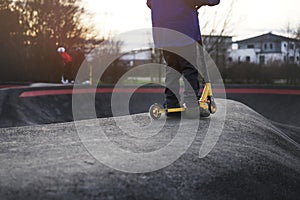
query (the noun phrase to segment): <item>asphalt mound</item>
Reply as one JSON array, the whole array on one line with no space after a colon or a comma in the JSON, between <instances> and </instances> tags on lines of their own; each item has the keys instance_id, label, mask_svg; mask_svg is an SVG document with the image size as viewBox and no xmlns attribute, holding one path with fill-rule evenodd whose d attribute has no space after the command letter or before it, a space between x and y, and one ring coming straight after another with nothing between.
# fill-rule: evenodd
<instances>
[{"instance_id":1,"label":"asphalt mound","mask_svg":"<svg viewBox=\"0 0 300 200\"><path fill-rule=\"evenodd\" d=\"M227 111L222 133L212 151L203 158L199 158L199 149L204 140L203 130L209 129L209 123L221 121L222 115L215 114L209 119L200 121L197 136L188 150L175 162L167 167L154 172L135 174L121 172L108 167L96 160L84 146L73 122L67 123L23 127L5 128L0 129L0 199L181 199L298 199L300 182L300 157L299 144L292 139L262 116L245 105L235 101L225 100L217 100L220 108L226 105ZM111 141L127 150L138 151L148 151L164 144L168 144L178 129L178 119L167 120L162 133L152 138L152 142L159 146L150 146L149 140L136 143L126 137L115 121L118 118L103 118L83 121L79 128L88 134L95 126L95 124L100 124ZM117 117L124 121L134 118L140 124L150 123L146 113L138 115ZM97 144L97 138L90 138L89 142ZM188 126L193 120L180 122Z\"/></svg>"}]
</instances>

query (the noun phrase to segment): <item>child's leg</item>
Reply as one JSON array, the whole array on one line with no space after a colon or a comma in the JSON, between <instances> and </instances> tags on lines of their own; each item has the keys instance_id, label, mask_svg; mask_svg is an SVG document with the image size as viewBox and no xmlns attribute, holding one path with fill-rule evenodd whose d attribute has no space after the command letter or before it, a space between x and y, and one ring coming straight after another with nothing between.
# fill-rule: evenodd
<instances>
[{"instance_id":1,"label":"child's leg","mask_svg":"<svg viewBox=\"0 0 300 200\"><path fill-rule=\"evenodd\" d=\"M199 106L197 100L197 98L199 90L199 73L196 64L197 58L196 45L192 44L187 46L182 47L181 52L181 53L184 57L180 59L180 61L181 71L184 78L184 84L185 88L184 95L184 102L186 103L187 107L197 107Z\"/></svg>"},{"instance_id":2,"label":"child's leg","mask_svg":"<svg viewBox=\"0 0 300 200\"><path fill-rule=\"evenodd\" d=\"M198 107L198 97L199 89L198 72L196 68L186 61L182 61L182 65L185 66L182 72L184 79L184 84L185 88L184 93L184 102L185 102L187 107Z\"/></svg>"},{"instance_id":3,"label":"child's leg","mask_svg":"<svg viewBox=\"0 0 300 200\"><path fill-rule=\"evenodd\" d=\"M181 75L178 71L178 56L172 52L164 51L163 55L168 65L168 66L166 70L166 79L165 81L166 87L165 91L166 105L167 108L173 108L180 107L180 102L179 104L180 98L179 90L180 88L180 79Z\"/></svg>"}]
</instances>

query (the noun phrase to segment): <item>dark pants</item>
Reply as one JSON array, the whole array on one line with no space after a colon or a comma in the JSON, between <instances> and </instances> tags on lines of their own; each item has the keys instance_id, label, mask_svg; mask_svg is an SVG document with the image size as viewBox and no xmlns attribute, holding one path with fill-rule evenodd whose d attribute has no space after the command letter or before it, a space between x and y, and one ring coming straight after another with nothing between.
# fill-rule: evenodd
<instances>
[{"instance_id":1,"label":"dark pants","mask_svg":"<svg viewBox=\"0 0 300 200\"><path fill-rule=\"evenodd\" d=\"M197 98L199 91L199 83L198 76L199 74L197 68L187 61L188 60L193 61L195 65L197 57L196 48L196 44L180 47L173 47L163 51L163 55L166 62L168 66L166 70L166 87L165 92L166 100L166 104L168 108L177 107L179 106L180 98L179 89L180 91L180 79L183 75L184 85L184 91L183 102L189 107L194 107L198 106Z\"/></svg>"},{"instance_id":2,"label":"dark pants","mask_svg":"<svg viewBox=\"0 0 300 200\"><path fill-rule=\"evenodd\" d=\"M70 62L63 65L63 76L65 80L69 80L70 81L74 79L73 77L72 70L72 63Z\"/></svg>"}]
</instances>

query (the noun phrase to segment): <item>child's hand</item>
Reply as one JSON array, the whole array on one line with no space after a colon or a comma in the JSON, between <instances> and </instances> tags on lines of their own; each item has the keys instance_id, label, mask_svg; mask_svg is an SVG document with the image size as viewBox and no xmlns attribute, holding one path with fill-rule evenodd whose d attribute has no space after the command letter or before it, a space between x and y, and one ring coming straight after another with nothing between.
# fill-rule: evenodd
<instances>
[{"instance_id":1,"label":"child's hand","mask_svg":"<svg viewBox=\"0 0 300 200\"><path fill-rule=\"evenodd\" d=\"M198 9L203 6L207 5L210 6L214 6L219 4L220 2L220 0L185 0L188 4L196 8L197 9Z\"/></svg>"}]
</instances>

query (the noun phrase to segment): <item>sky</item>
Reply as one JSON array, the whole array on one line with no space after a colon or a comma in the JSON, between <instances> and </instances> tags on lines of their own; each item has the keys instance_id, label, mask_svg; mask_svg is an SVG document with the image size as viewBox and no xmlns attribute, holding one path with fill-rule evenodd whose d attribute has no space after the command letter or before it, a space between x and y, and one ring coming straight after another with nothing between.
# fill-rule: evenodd
<instances>
[{"instance_id":1,"label":"sky","mask_svg":"<svg viewBox=\"0 0 300 200\"><path fill-rule=\"evenodd\" d=\"M232 36L236 39L242 39L269 32L273 32L282 35L288 24L292 27L300 27L300 14L299 10L300 6L300 0L234 0L235 1L232 7L229 30L227 34ZM83 0L85 8L92 14L86 22L94 23L100 36L106 36L109 34L117 34L138 29L151 27L151 16L150 9L145 5L146 0ZM218 6L201 8L200 11L200 24L206 24L207 20L222 24L222 21L226 16L230 10L230 3L232 0L221 0L221 2ZM208 28L206 28L206 33Z\"/></svg>"}]
</instances>

